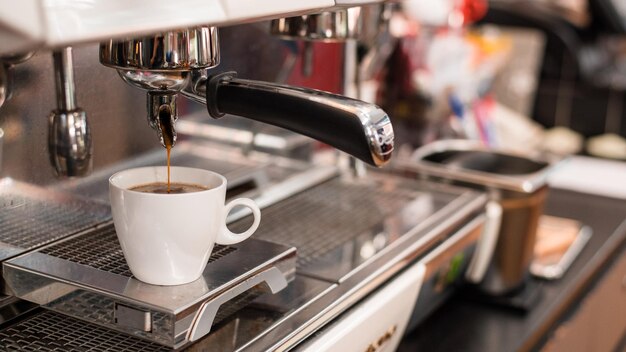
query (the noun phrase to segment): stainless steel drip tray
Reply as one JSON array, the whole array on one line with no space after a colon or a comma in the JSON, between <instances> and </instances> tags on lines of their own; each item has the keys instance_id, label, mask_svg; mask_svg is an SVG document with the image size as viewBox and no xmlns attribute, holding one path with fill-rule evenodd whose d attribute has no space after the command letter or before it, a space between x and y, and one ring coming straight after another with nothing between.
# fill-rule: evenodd
<instances>
[{"instance_id":1,"label":"stainless steel drip tray","mask_svg":"<svg viewBox=\"0 0 626 352\"><path fill-rule=\"evenodd\" d=\"M453 187L441 187L431 183L410 180L394 176L372 173L366 179L347 179L336 177L263 209L263 221L255 234L255 238L293 246L298 249L297 267L298 273L331 282L340 282L394 247L414 237L406 234L416 233L437 224L453 215L456 210L480 196L470 190ZM250 219L228 225L235 231L245 230L249 223Z\"/></svg>"},{"instance_id":2,"label":"stainless steel drip tray","mask_svg":"<svg viewBox=\"0 0 626 352\"><path fill-rule=\"evenodd\" d=\"M42 305L52 310L168 346L178 348L196 340L208 333L213 323L264 292L277 292L283 289L295 274L295 248L253 239L231 246L216 246L201 278L189 284L177 286L156 286L143 283L133 278L127 266L112 224L108 224L4 262L3 270L6 285L16 297Z\"/></svg>"},{"instance_id":3,"label":"stainless steel drip tray","mask_svg":"<svg viewBox=\"0 0 626 352\"><path fill-rule=\"evenodd\" d=\"M50 191L48 189L17 181L10 178L2 178L0 182L0 262L9 258L96 226L111 219L109 206L99 203L90 201L71 195Z\"/></svg>"}]
</instances>

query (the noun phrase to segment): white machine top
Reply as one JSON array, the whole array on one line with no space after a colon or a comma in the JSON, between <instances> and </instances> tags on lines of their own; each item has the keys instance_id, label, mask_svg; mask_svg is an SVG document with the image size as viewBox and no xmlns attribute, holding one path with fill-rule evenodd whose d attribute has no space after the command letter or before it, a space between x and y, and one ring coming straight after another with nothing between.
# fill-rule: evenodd
<instances>
[{"instance_id":1,"label":"white machine top","mask_svg":"<svg viewBox=\"0 0 626 352\"><path fill-rule=\"evenodd\" d=\"M284 17L297 14L318 12L325 9L383 2L380 0L301 0L295 1L273 0L131 0L22 0L20 1L0 1L0 44L0 55L26 51L44 47L58 47L103 40L116 37L135 36L139 34L204 24L218 25L257 21L265 19Z\"/></svg>"}]
</instances>

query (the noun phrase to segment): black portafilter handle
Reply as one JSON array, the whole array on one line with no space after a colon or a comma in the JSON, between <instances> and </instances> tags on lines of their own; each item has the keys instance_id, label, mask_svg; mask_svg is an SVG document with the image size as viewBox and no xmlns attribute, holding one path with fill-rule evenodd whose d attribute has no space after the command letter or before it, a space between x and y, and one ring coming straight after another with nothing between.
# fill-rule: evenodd
<instances>
[{"instance_id":1,"label":"black portafilter handle","mask_svg":"<svg viewBox=\"0 0 626 352\"><path fill-rule=\"evenodd\" d=\"M295 87L268 82L238 79L235 72L227 72L208 77L206 83L206 103L209 114L214 118L218 118L226 114L230 114L248 118L287 129L313 138L345 152L371 165L379 167L384 165L390 158L393 150L394 136L392 125L388 115L376 105L334 94L312 89Z\"/></svg>"}]
</instances>

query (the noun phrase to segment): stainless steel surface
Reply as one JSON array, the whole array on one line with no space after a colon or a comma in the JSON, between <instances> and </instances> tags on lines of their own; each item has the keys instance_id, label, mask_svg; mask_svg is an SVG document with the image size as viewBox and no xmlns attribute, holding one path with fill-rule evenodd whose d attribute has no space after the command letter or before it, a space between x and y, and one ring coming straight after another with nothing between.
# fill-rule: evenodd
<instances>
[{"instance_id":1,"label":"stainless steel surface","mask_svg":"<svg viewBox=\"0 0 626 352\"><path fill-rule=\"evenodd\" d=\"M150 128L146 128L146 102L145 93L124 83L113 70L100 64L97 43L86 43L73 48L74 70L77 89L77 101L89 115L93 147L93 164L94 172L130 157L135 157L156 146L155 136ZM43 185L57 182L51 169L47 149L48 125L44 118L55 104L54 81L51 52L45 50L35 54L31 59L12 68L14 78L13 97L0 108L0 127L5 131L3 164L0 177L8 176L21 181ZM281 74L285 61L294 56L286 44L268 33L269 22L261 22L253 24L220 28L222 65L217 70L237 70L242 77L275 82ZM336 74L334 70L320 70L314 74L327 82L327 90L339 92L339 87L332 78ZM183 121L190 112L207 111L203 107L184 103L179 103L179 116ZM293 77L288 82L301 85L306 83L300 79Z\"/></svg>"},{"instance_id":2,"label":"stainless steel surface","mask_svg":"<svg viewBox=\"0 0 626 352\"><path fill-rule=\"evenodd\" d=\"M492 201L501 207L501 217L497 220L499 224L498 234L493 255L479 284L481 290L490 295L503 295L512 294L523 287L529 275L529 268L532 260L538 222L543 209L547 192L547 178L556 162L498 150L491 150L470 141L453 140L435 142L418 149L414 154L412 163L407 161L400 161L396 166L401 170L448 182L453 182L487 191Z\"/></svg>"},{"instance_id":3,"label":"stainless steel surface","mask_svg":"<svg viewBox=\"0 0 626 352\"><path fill-rule=\"evenodd\" d=\"M418 262L424 266L424 279L407 328L407 333L420 325L427 317L435 312L448 299L458 291L459 286L463 284L465 275L471 266L471 262L479 255L478 249L487 220L485 216L480 216L456 232L457 233L435 248ZM476 223L481 224L476 227Z\"/></svg>"},{"instance_id":4,"label":"stainless steel surface","mask_svg":"<svg viewBox=\"0 0 626 352\"><path fill-rule=\"evenodd\" d=\"M258 203L267 205L317 183L321 182L314 175L317 168L306 163L262 153L246 153L240 149L203 141L182 141L171 152L171 165L183 166L206 169L222 174L227 178L229 190L226 195L242 186L243 190L234 193L245 192L247 197L255 198ZM54 188L67 192L81 195L108 203L109 199L108 190L108 180L111 175L122 170L146 166L161 165L166 164L166 153L162 148L158 148L142 155L100 170L85 178L78 178L62 181L54 185ZM330 169L323 178L328 178L335 174ZM284 194L276 199L279 193Z\"/></svg>"},{"instance_id":5,"label":"stainless steel surface","mask_svg":"<svg viewBox=\"0 0 626 352\"><path fill-rule=\"evenodd\" d=\"M394 351L406 329L411 329L437 308L455 291L480 236L484 219L478 217L471 221L415 262L410 264L391 279L359 302L355 306L320 329L312 336L294 348L295 351L345 351L349 350L360 351ZM390 326L393 332L400 336L390 343Z\"/></svg>"},{"instance_id":6,"label":"stainless steel surface","mask_svg":"<svg viewBox=\"0 0 626 352\"><path fill-rule=\"evenodd\" d=\"M110 220L111 216L109 207L98 203L90 202L80 198L54 192L5 178L0 180L0 261L1 261L68 236Z\"/></svg>"},{"instance_id":7,"label":"stainless steel surface","mask_svg":"<svg viewBox=\"0 0 626 352\"><path fill-rule=\"evenodd\" d=\"M53 52L53 58L55 81L57 89L56 88L57 109L64 111L70 111L77 108L76 101L76 89L74 79L74 73L72 51L72 47L67 47Z\"/></svg>"},{"instance_id":8,"label":"stainless steel surface","mask_svg":"<svg viewBox=\"0 0 626 352\"><path fill-rule=\"evenodd\" d=\"M328 11L314 14L277 19L271 21L270 30L271 33L284 39L297 40L332 41L341 41L358 38L362 31L361 7L350 7L352 8L342 9L335 11Z\"/></svg>"},{"instance_id":9,"label":"stainless steel surface","mask_svg":"<svg viewBox=\"0 0 626 352\"><path fill-rule=\"evenodd\" d=\"M191 69L212 67L218 65L220 60L217 27L200 26L192 28L175 31L162 32L154 35L120 41L112 39L100 45L100 63L118 69L136 71L182 71L187 72ZM171 82L164 81L160 84L154 85L150 84L146 89L168 90Z\"/></svg>"},{"instance_id":10,"label":"stainless steel surface","mask_svg":"<svg viewBox=\"0 0 626 352\"><path fill-rule=\"evenodd\" d=\"M547 186L530 194L507 191L498 192L497 200L502 208L502 215L495 249L485 275L479 283L480 289L488 294L497 295L513 294L523 287L530 274L529 270L532 259L539 219L542 214L547 194Z\"/></svg>"},{"instance_id":11,"label":"stainless steel surface","mask_svg":"<svg viewBox=\"0 0 626 352\"><path fill-rule=\"evenodd\" d=\"M14 324L7 326L0 330L0 348L6 351L26 351L49 352L72 351L97 351L108 352L171 351L171 349L146 341L110 330L53 312L43 311L32 315Z\"/></svg>"},{"instance_id":12,"label":"stainless steel surface","mask_svg":"<svg viewBox=\"0 0 626 352\"><path fill-rule=\"evenodd\" d=\"M13 89L13 77L14 75L11 69L13 65L21 63L29 59L35 52L26 52L24 53L7 55L3 55L0 59L0 107L2 107L6 101L10 99L12 95Z\"/></svg>"},{"instance_id":13,"label":"stainless steel surface","mask_svg":"<svg viewBox=\"0 0 626 352\"><path fill-rule=\"evenodd\" d=\"M47 340L47 336L57 337L54 328L60 328L56 325L57 319L69 324L76 322L92 329L94 334L85 334L70 330L65 330L61 325L59 333L63 337L62 341L66 350L71 346L94 346L92 350L99 351L117 347L120 352L128 349L119 348L117 341L125 345L122 346L129 349L136 345L141 351L171 351L171 349L107 329L63 315L48 311L43 311L44 317L51 329L39 332L31 330L24 331L19 323L6 326L0 330L0 337L6 337L8 328L12 332L19 328L23 334L18 337L22 338L20 347L27 349L37 346L36 342ZM189 351L230 351L242 343L256 337L260 331L270 328L282 313L276 310L278 306L270 304L276 300L268 303L263 299L257 300L246 308L233 314L228 314L231 318L219 325L217 329L201 340L184 350ZM297 277L286 289L274 295L266 295L261 298L273 298L281 296L280 302L288 302L290 308L296 308L315 299L328 290L332 285L326 282L304 277ZM106 332L106 336L116 336L116 338L109 341L103 341L97 337ZM2 343L15 342L4 338L0 343L0 350L5 347Z\"/></svg>"},{"instance_id":14,"label":"stainless steel surface","mask_svg":"<svg viewBox=\"0 0 626 352\"><path fill-rule=\"evenodd\" d=\"M389 17L392 4L381 3L372 5L357 6L312 14L278 19L270 21L270 33L283 39L290 40L298 40L332 42L349 40L353 39L365 44L373 44L389 24Z\"/></svg>"},{"instance_id":15,"label":"stainless steel surface","mask_svg":"<svg viewBox=\"0 0 626 352\"><path fill-rule=\"evenodd\" d=\"M335 270L345 273L338 279L322 279L299 268L295 280L283 291L276 295L262 296L232 317L227 324L221 325L204 339L191 347L189 351L202 351L219 344L221 351L258 351L289 350L294 348L308 336L329 322L373 291L408 265L425 256L455 234L464 233L482 224L480 214L486 201L486 196L463 189L429 183L411 181L391 176L381 177L372 172L377 181L379 192L410 189L419 201L406 204L393 216L386 217L380 221L383 227L373 226L372 230L360 234L355 231L352 239L337 245L342 246L341 255L326 257L326 264L330 271ZM351 203L356 196L349 191L329 197L324 206L332 206L333 202L344 205L345 211L319 221L316 226L323 228L317 232L291 231L292 237L312 239L316 236L332 237L334 228L343 229L342 220L351 224L349 212L358 212ZM316 188L327 189L329 181L295 196L300 198L299 208L305 202L315 198ZM379 193L366 193L369 199L358 198L362 203L369 201L375 203ZM290 223L297 214L288 212L281 221ZM387 242L383 244L381 233L389 234ZM344 187L356 186L347 181ZM431 199L426 200L425 194L430 195ZM368 259L359 258L364 253ZM363 190L362 184L355 187ZM477 230L471 233L476 236Z\"/></svg>"},{"instance_id":16,"label":"stainless steel surface","mask_svg":"<svg viewBox=\"0 0 626 352\"><path fill-rule=\"evenodd\" d=\"M138 309L122 304L114 304L114 319L115 323L133 330L148 332L152 330L152 313Z\"/></svg>"},{"instance_id":17,"label":"stainless steel surface","mask_svg":"<svg viewBox=\"0 0 626 352\"><path fill-rule=\"evenodd\" d=\"M171 93L177 92L188 84L189 71L185 71L179 68L177 69L147 71L127 69L118 68L117 73L123 81L134 87L149 91L159 91ZM111 67L117 68L114 66L108 66Z\"/></svg>"},{"instance_id":18,"label":"stainless steel surface","mask_svg":"<svg viewBox=\"0 0 626 352\"><path fill-rule=\"evenodd\" d=\"M282 96L291 100L299 100L304 103L327 108L331 110L339 109L347 115L346 120L356 120L360 122L359 128L353 128L344 121L338 122L337 131L332 132L336 134L338 130L345 135L344 145L332 145L337 148L345 150L346 146L354 149L359 152L363 152L360 148L367 148L364 154L369 154L374 165L382 166L390 160L393 149L393 141L394 137L392 124L387 114L376 105L357 100L312 89L294 87L270 82L264 82L233 78L220 80L219 86L233 87L250 94L257 92L268 92L277 97ZM197 82L193 82L190 86L193 91L184 90L182 94L197 102L207 105L206 94L206 77L196 76ZM287 115L280 109L292 109L292 106L275 106L276 114L282 116ZM323 136L331 132L319 130L311 137ZM276 123L277 126L290 128L291 122ZM292 115L287 118L296 121L301 117L296 115ZM366 145L361 147L360 142L365 137Z\"/></svg>"},{"instance_id":19,"label":"stainless steel surface","mask_svg":"<svg viewBox=\"0 0 626 352\"><path fill-rule=\"evenodd\" d=\"M338 171L336 167L330 166L315 166L304 172L296 173L285 178L280 182L271 183L258 191L250 193L246 193L245 195L254 199L257 204L262 209L281 201L326 181L338 175ZM235 210L231 212L227 219L229 223L239 220L246 216L251 214L250 210L244 208L239 210Z\"/></svg>"},{"instance_id":20,"label":"stainless steel surface","mask_svg":"<svg viewBox=\"0 0 626 352\"><path fill-rule=\"evenodd\" d=\"M80 264L89 266L103 271L128 277L133 277L125 259L114 230L111 226L107 226L94 231L94 233L87 236L79 236L73 239L69 242L64 242L48 246L40 250L40 253L46 254L54 257ZM216 245L208 262L211 263L228 254L236 251L236 248L226 246Z\"/></svg>"},{"instance_id":21,"label":"stainless steel surface","mask_svg":"<svg viewBox=\"0 0 626 352\"><path fill-rule=\"evenodd\" d=\"M197 341L209 333L216 318L219 309L228 303L241 304L241 302L250 302L244 297L242 299L242 295L259 287L259 285L264 284L270 288L265 290L275 294L283 289L288 285L284 275L289 275L292 280L294 273L289 274L281 272L277 267L273 267L246 280L244 284L240 284L236 286L210 301L204 302L199 311L196 319L197 319L189 333L188 339L193 342Z\"/></svg>"},{"instance_id":22,"label":"stainless steel surface","mask_svg":"<svg viewBox=\"0 0 626 352\"><path fill-rule=\"evenodd\" d=\"M298 272L333 281L337 281L360 264L401 236L400 232L414 226L443 207L449 199L433 199L430 194L415 190L412 183L403 184L391 181L345 181L338 177L298 194L263 210L264 220L255 234L255 237L274 242L291 245L298 249ZM402 222L397 218L403 209L412 207L417 208L401 229L387 229L385 223ZM237 231L245 229L248 223L247 219L239 223L235 223L230 226Z\"/></svg>"},{"instance_id":23,"label":"stainless steel surface","mask_svg":"<svg viewBox=\"0 0 626 352\"><path fill-rule=\"evenodd\" d=\"M217 142L223 145L240 147L246 153L253 151L265 152L270 154L297 160L308 161L312 159L314 146L311 139L300 134L277 127L264 124L248 119L241 119L231 116L215 120L206 119L206 112L202 112L187 116L177 122L176 127L177 133L185 136Z\"/></svg>"},{"instance_id":24,"label":"stainless steel surface","mask_svg":"<svg viewBox=\"0 0 626 352\"><path fill-rule=\"evenodd\" d=\"M385 67L387 61L393 52L398 40L391 32L390 24L395 8L397 4L389 3L385 3L376 5L363 7L361 13L363 20L363 32L359 39L359 45L365 50L366 54L361 58L358 69L358 78L361 82L375 79Z\"/></svg>"},{"instance_id":25,"label":"stainless steel surface","mask_svg":"<svg viewBox=\"0 0 626 352\"><path fill-rule=\"evenodd\" d=\"M34 51L25 51L27 52L14 53L2 55L0 58L0 61L2 61L6 64L11 65L19 64L24 62L31 58L35 53Z\"/></svg>"},{"instance_id":26,"label":"stainless steel surface","mask_svg":"<svg viewBox=\"0 0 626 352\"><path fill-rule=\"evenodd\" d=\"M407 231L403 231L401 225L389 227L396 229L402 235L363 263L354 267L352 271L314 300L282 315L275 325L250 341L243 343L234 350L255 351L283 351L291 349L308 336L327 323L371 292L407 265L431 251L434 247L457 232L459 228L475 219L485 204L486 198L482 195L470 192L465 194L455 192L458 196L446 206ZM426 184L425 186L437 189L437 197L440 190L444 193L454 190ZM328 263L339 269L343 262ZM474 221L473 225L482 226L482 221Z\"/></svg>"},{"instance_id":27,"label":"stainless steel surface","mask_svg":"<svg viewBox=\"0 0 626 352\"><path fill-rule=\"evenodd\" d=\"M83 176L89 173L92 168L92 149L91 134L87 118L86 113L80 109L76 109L72 111L66 111L56 110L51 113L49 117L49 132L48 145L50 157L50 161L57 175L70 177L79 176Z\"/></svg>"},{"instance_id":28,"label":"stainless steel surface","mask_svg":"<svg viewBox=\"0 0 626 352\"><path fill-rule=\"evenodd\" d=\"M359 36L359 42L369 47L384 44L378 40L381 35L388 35L391 16L393 11L399 5L392 2L385 2L381 3L361 6L361 10L359 13L362 23L361 29L361 33Z\"/></svg>"},{"instance_id":29,"label":"stainless steel surface","mask_svg":"<svg viewBox=\"0 0 626 352\"><path fill-rule=\"evenodd\" d=\"M27 301L20 300L12 296L4 296L0 295L0 326L4 325L5 323L23 315L30 311L35 310L39 306Z\"/></svg>"},{"instance_id":30,"label":"stainless steel surface","mask_svg":"<svg viewBox=\"0 0 626 352\"><path fill-rule=\"evenodd\" d=\"M166 143L162 132L166 129L173 132L173 144L175 144L176 136L174 125L178 117L178 108L176 102L176 94L188 84L191 69L203 69L219 65L219 49L217 29L213 27L202 26L189 29L160 33L152 36L122 41L112 40L100 45L100 62L104 65L117 69L120 76L123 80L131 85L148 91L148 101L147 105L148 121L151 127L156 130L161 143L165 147ZM163 117L165 113L170 116Z\"/></svg>"},{"instance_id":31,"label":"stainless steel surface","mask_svg":"<svg viewBox=\"0 0 626 352\"><path fill-rule=\"evenodd\" d=\"M49 117L48 149L51 163L58 176L83 176L89 173L92 167L92 147L91 134L86 113L76 105L76 90L74 80L74 71L72 55L72 49L67 47L53 53L57 106L52 112Z\"/></svg>"},{"instance_id":32,"label":"stainless steel surface","mask_svg":"<svg viewBox=\"0 0 626 352\"><path fill-rule=\"evenodd\" d=\"M470 168L459 165L446 165L424 159L440 153L458 153L461 158L463 152L470 152L489 153L497 157L499 151L483 146L474 141L466 140L443 140L428 144L418 149L409 160L398 160L394 163L398 168L409 170L426 175L458 180L459 181L518 192L531 193L544 186L547 182L547 178L554 165L561 159L557 156L535 157L507 151L500 151L503 157L508 156L525 161L525 165L519 167L531 167L526 171L518 171L513 169L503 172L493 172L478 170L483 165L474 165L478 168Z\"/></svg>"},{"instance_id":33,"label":"stainless steel surface","mask_svg":"<svg viewBox=\"0 0 626 352\"><path fill-rule=\"evenodd\" d=\"M154 139L143 118L129 119L130 116L145 116L145 97L141 92L126 86L113 71L98 63L97 46L85 45L73 49L74 71L77 88L77 100L85 111L89 112L90 124L94 149L92 159L95 170L133 154L141 152L155 145ZM15 78L13 96L0 110L0 126L5 132L2 176L40 185L45 185L58 181L51 169L48 148L48 122L46 118L56 103L52 53L43 51L36 54L29 60L12 68ZM98 82L97 86L88 82Z\"/></svg>"},{"instance_id":34,"label":"stainless steel surface","mask_svg":"<svg viewBox=\"0 0 626 352\"><path fill-rule=\"evenodd\" d=\"M220 350L225 352L239 350L241 346L257 338L260 334L264 334L269 330L277 328L281 330L281 321L292 313L306 306L331 291L337 284L299 275L286 288L277 294L261 296L245 308L239 311L229 319L215 329L212 333L189 348L190 352L211 350L220 345Z\"/></svg>"},{"instance_id":35,"label":"stainless steel surface","mask_svg":"<svg viewBox=\"0 0 626 352\"><path fill-rule=\"evenodd\" d=\"M293 278L295 267L295 248L252 239L234 246L215 248L201 278L189 284L177 286L155 286L143 283L133 278L126 264L112 224L107 224L11 260L4 262L4 275L7 286L16 297L39 304L56 311L173 347L180 347L208 333L220 307L226 307L230 299L255 287L264 291L278 292ZM147 314L151 317L151 328L147 331L134 320L121 320L115 313L119 304Z\"/></svg>"},{"instance_id":36,"label":"stainless steel surface","mask_svg":"<svg viewBox=\"0 0 626 352\"><path fill-rule=\"evenodd\" d=\"M2 163L3 157L2 159L3 154L4 136L4 129L3 131L1 127L0 130L0 173L2 170Z\"/></svg>"},{"instance_id":37,"label":"stainless steel surface","mask_svg":"<svg viewBox=\"0 0 626 352\"><path fill-rule=\"evenodd\" d=\"M162 146L167 148L167 144L171 144L171 147L175 146L177 139L177 132L175 126L175 124L178 119L177 94L172 94L168 92L164 93L157 91L149 91L147 94L147 108L148 114L147 116L150 127L155 130Z\"/></svg>"}]
</instances>

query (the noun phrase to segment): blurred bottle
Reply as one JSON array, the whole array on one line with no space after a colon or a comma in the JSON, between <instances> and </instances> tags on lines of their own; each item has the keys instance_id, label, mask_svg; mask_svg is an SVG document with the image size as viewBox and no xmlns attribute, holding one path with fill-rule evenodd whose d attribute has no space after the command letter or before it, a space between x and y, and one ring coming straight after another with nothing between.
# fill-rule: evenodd
<instances>
[{"instance_id":1,"label":"blurred bottle","mask_svg":"<svg viewBox=\"0 0 626 352\"><path fill-rule=\"evenodd\" d=\"M476 93L467 94L466 92L476 90L472 82L467 83L468 73L475 65L476 54L472 44L465 36L466 26L480 19L487 11L487 0L408 0L401 3L402 11L392 19L392 33L399 39L380 78L382 82L378 102L390 115L395 126L396 142L398 146L406 145L415 148L432 141L445 138L466 138L466 132L459 127L466 125L459 102L467 103Z\"/></svg>"}]
</instances>

